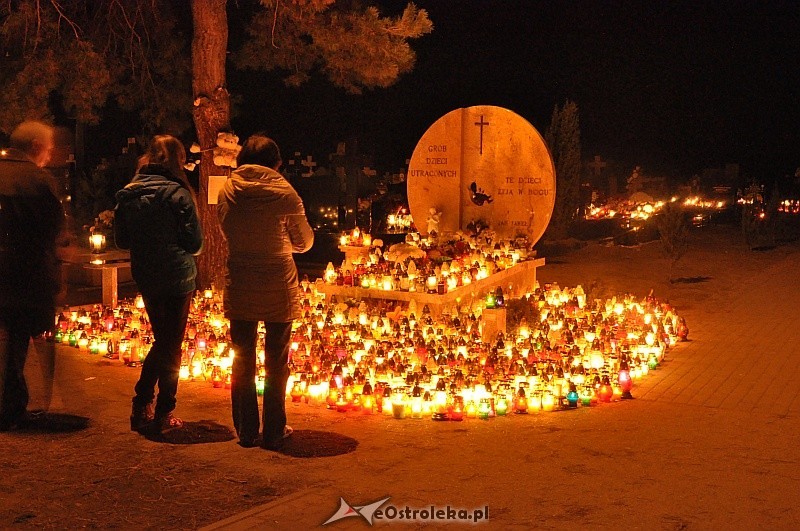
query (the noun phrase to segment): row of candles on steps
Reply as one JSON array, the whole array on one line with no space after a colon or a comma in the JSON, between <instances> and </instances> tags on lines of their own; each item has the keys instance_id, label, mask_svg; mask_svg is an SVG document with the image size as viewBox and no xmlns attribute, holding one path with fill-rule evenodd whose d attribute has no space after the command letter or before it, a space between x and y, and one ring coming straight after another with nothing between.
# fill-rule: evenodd
<instances>
[{"instance_id":1,"label":"row of candles on steps","mask_svg":"<svg viewBox=\"0 0 800 531\"><path fill-rule=\"evenodd\" d=\"M393 290L442 294L484 278L513 266L529 257L527 241L523 239L513 241L505 240L494 242L490 239L457 235L443 247L438 247L436 242L415 233L407 235L406 244L411 247L395 256L391 249L387 254L388 260L378 245L367 254L354 257L352 264L346 263L337 268L330 262L323 273L324 282L331 284L389 291ZM372 240L370 235L361 233L357 227L352 233L341 236L340 243L345 246L358 247L370 247ZM439 263L430 257L442 259Z\"/></svg>"},{"instance_id":2,"label":"row of candles on steps","mask_svg":"<svg viewBox=\"0 0 800 531\"><path fill-rule=\"evenodd\" d=\"M355 263L351 269L336 268L331 262L326 267L323 278L329 284L360 287L366 289L377 289L387 291L401 291L443 294L487 277L503 269L492 259L474 262L470 267L463 266L460 261L446 262L439 266L431 262L426 262L418 268L413 259L405 267L401 262L397 262L392 266L366 262Z\"/></svg>"},{"instance_id":3,"label":"row of candles on steps","mask_svg":"<svg viewBox=\"0 0 800 531\"><path fill-rule=\"evenodd\" d=\"M632 382L659 365L667 348L688 332L683 321L670 308L649 297L640 303L631 297L596 302L588 308L583 290L545 287L524 298L521 303L531 309L538 322L532 324L523 318L514 332L484 343L480 314L453 311L435 322L426 307L419 312L414 302L404 308L390 308L386 303L352 306L325 300L304 280L304 317L295 324L292 347L292 375L286 389L292 400L323 404L340 411L389 412L385 405L392 404L392 415L427 415L442 397L440 386L445 385L446 413L470 415L473 408L477 415L483 401L494 414L586 405L626 395ZM135 366L146 353L151 334L140 297L115 309L97 307L91 312L76 310L59 315L56 340L95 352ZM214 293L207 291L195 299L184 345L181 378L208 380L216 387L229 387L233 352L229 345L227 326ZM263 362L256 383L260 392L264 388ZM258 348L263 361L263 335Z\"/></svg>"}]
</instances>

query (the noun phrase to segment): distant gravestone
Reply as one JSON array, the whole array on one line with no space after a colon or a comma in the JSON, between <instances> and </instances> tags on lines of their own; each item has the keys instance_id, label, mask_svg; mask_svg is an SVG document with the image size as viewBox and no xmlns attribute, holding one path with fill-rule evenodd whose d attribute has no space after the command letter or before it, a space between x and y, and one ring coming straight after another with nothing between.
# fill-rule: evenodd
<instances>
[{"instance_id":1,"label":"distant gravestone","mask_svg":"<svg viewBox=\"0 0 800 531\"><path fill-rule=\"evenodd\" d=\"M409 206L420 230L424 230L432 208L441 213L438 228L443 233L464 230L470 222L483 221L501 237L510 238L525 234L533 244L542 236L552 215L555 199L555 169L548 149L541 135L527 120L507 109L494 106L475 106L451 111L436 121L424 134L418 143L410 160L407 179Z\"/></svg>"},{"instance_id":2,"label":"distant gravestone","mask_svg":"<svg viewBox=\"0 0 800 531\"><path fill-rule=\"evenodd\" d=\"M317 165L317 163L313 161L312 155L308 155L306 159L300 161L301 165L307 169L301 173L301 177L310 177L313 175L314 169Z\"/></svg>"}]
</instances>

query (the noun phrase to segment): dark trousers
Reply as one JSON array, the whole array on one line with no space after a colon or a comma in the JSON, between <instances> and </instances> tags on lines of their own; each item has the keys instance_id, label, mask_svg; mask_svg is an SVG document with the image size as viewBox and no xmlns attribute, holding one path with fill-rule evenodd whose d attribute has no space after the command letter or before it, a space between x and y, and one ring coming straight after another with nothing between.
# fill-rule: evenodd
<instances>
[{"instance_id":1,"label":"dark trousers","mask_svg":"<svg viewBox=\"0 0 800 531\"><path fill-rule=\"evenodd\" d=\"M181 358L181 347L193 293L183 295L154 297L142 295L151 325L154 340L142 366L140 377L135 386L134 406L144 406L155 399L155 386L158 385L158 396L155 409L156 418L162 418L175 409Z\"/></svg>"},{"instance_id":2,"label":"dark trousers","mask_svg":"<svg viewBox=\"0 0 800 531\"><path fill-rule=\"evenodd\" d=\"M0 425L13 425L24 417L29 401L29 394L24 372L28 349L31 338L39 335L53 326L54 318L54 310L46 309L16 308L0 308Z\"/></svg>"},{"instance_id":3,"label":"dark trousers","mask_svg":"<svg viewBox=\"0 0 800 531\"><path fill-rule=\"evenodd\" d=\"M258 399L256 387L256 350L258 321L231 320L230 332L235 351L232 368L231 391L233 422L240 440L254 439L259 434L259 420ZM265 354L266 378L263 399L263 441L275 440L281 438L286 424L285 395L289 373L288 362L292 323L266 323Z\"/></svg>"}]
</instances>

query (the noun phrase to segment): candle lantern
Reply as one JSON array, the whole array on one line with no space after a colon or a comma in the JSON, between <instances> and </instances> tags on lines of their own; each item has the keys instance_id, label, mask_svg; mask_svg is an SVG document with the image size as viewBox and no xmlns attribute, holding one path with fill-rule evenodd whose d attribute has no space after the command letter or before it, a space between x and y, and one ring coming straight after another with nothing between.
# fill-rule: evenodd
<instances>
[{"instance_id":1,"label":"candle lantern","mask_svg":"<svg viewBox=\"0 0 800 531\"><path fill-rule=\"evenodd\" d=\"M491 411L491 407L490 398L486 397L480 399L477 412L477 417L485 420L489 418Z\"/></svg>"},{"instance_id":2,"label":"candle lantern","mask_svg":"<svg viewBox=\"0 0 800 531\"><path fill-rule=\"evenodd\" d=\"M682 316L678 321L677 331L677 335L680 341L687 341L688 339L689 330L685 320Z\"/></svg>"},{"instance_id":3,"label":"candle lantern","mask_svg":"<svg viewBox=\"0 0 800 531\"><path fill-rule=\"evenodd\" d=\"M295 403L300 402L303 396L303 393L300 381L294 381L293 385L290 393L291 401Z\"/></svg>"},{"instance_id":4,"label":"candle lantern","mask_svg":"<svg viewBox=\"0 0 800 531\"><path fill-rule=\"evenodd\" d=\"M501 287L498 287L495 293L495 307L500 308L506 307L505 306L505 299L503 291Z\"/></svg>"},{"instance_id":5,"label":"candle lantern","mask_svg":"<svg viewBox=\"0 0 800 531\"><path fill-rule=\"evenodd\" d=\"M363 413L367 414L371 414L375 406L375 398L373 395L373 390L371 385L368 380L363 386L361 396L361 405Z\"/></svg>"},{"instance_id":6,"label":"candle lantern","mask_svg":"<svg viewBox=\"0 0 800 531\"><path fill-rule=\"evenodd\" d=\"M631 393L632 385L632 381L628 363L624 359L620 364L620 370L618 376L618 383L622 393L621 396L622 399L629 399L633 398Z\"/></svg>"},{"instance_id":7,"label":"candle lantern","mask_svg":"<svg viewBox=\"0 0 800 531\"><path fill-rule=\"evenodd\" d=\"M85 331L81 333L81 334L77 340L77 345L79 349L83 350L87 350L89 345L89 339Z\"/></svg>"},{"instance_id":8,"label":"candle lantern","mask_svg":"<svg viewBox=\"0 0 800 531\"><path fill-rule=\"evenodd\" d=\"M601 384L598 389L597 394L600 401L605 402L610 402L613 394L613 390L608 376L604 376Z\"/></svg>"},{"instance_id":9,"label":"candle lantern","mask_svg":"<svg viewBox=\"0 0 800 531\"><path fill-rule=\"evenodd\" d=\"M521 384L515 397L514 404L514 412L518 414L528 414L528 403L526 394L525 389Z\"/></svg>"},{"instance_id":10,"label":"candle lantern","mask_svg":"<svg viewBox=\"0 0 800 531\"><path fill-rule=\"evenodd\" d=\"M422 415L424 416L431 415L433 411L434 404L433 403L433 399L430 391L425 391L422 402Z\"/></svg>"},{"instance_id":11,"label":"candle lantern","mask_svg":"<svg viewBox=\"0 0 800 531\"><path fill-rule=\"evenodd\" d=\"M89 245L92 253L100 253L104 251L106 246L106 235L99 231L92 231L89 237Z\"/></svg>"},{"instance_id":12,"label":"candle lantern","mask_svg":"<svg viewBox=\"0 0 800 531\"><path fill-rule=\"evenodd\" d=\"M327 398L326 401L327 407L330 409L335 408L338 401L340 392L339 385L335 377L330 379Z\"/></svg>"},{"instance_id":13,"label":"candle lantern","mask_svg":"<svg viewBox=\"0 0 800 531\"><path fill-rule=\"evenodd\" d=\"M556 406L556 399L553 393L548 390L543 393L541 397L541 409L545 411L553 411Z\"/></svg>"},{"instance_id":14,"label":"candle lantern","mask_svg":"<svg viewBox=\"0 0 800 531\"><path fill-rule=\"evenodd\" d=\"M340 390L338 394L338 398L335 404L337 411L341 412L345 412L349 410L353 405L354 398L354 394L352 390L352 386L348 385L346 387Z\"/></svg>"},{"instance_id":15,"label":"candle lantern","mask_svg":"<svg viewBox=\"0 0 800 531\"><path fill-rule=\"evenodd\" d=\"M453 396L453 405L449 415L451 421L462 421L464 417L464 401L463 396L459 395Z\"/></svg>"},{"instance_id":16,"label":"candle lantern","mask_svg":"<svg viewBox=\"0 0 800 531\"><path fill-rule=\"evenodd\" d=\"M392 414L395 419L406 419L407 408L409 408L408 400L404 389L398 388L393 392L391 407Z\"/></svg>"},{"instance_id":17,"label":"candle lantern","mask_svg":"<svg viewBox=\"0 0 800 531\"><path fill-rule=\"evenodd\" d=\"M423 400L421 389L419 385L415 385L412 391L412 397L410 406L411 410L411 417L417 419L422 418Z\"/></svg>"},{"instance_id":18,"label":"candle lantern","mask_svg":"<svg viewBox=\"0 0 800 531\"><path fill-rule=\"evenodd\" d=\"M212 386L215 388L222 388L224 385L224 379L221 371L219 366L214 365L212 369L211 376Z\"/></svg>"},{"instance_id":19,"label":"candle lantern","mask_svg":"<svg viewBox=\"0 0 800 531\"><path fill-rule=\"evenodd\" d=\"M426 280L426 288L428 293L437 293L438 285L438 278L434 275L429 275Z\"/></svg>"},{"instance_id":20,"label":"candle lantern","mask_svg":"<svg viewBox=\"0 0 800 531\"><path fill-rule=\"evenodd\" d=\"M324 274L324 278L327 283L334 283L338 277L336 270L331 262L329 262L326 267Z\"/></svg>"},{"instance_id":21,"label":"candle lantern","mask_svg":"<svg viewBox=\"0 0 800 531\"><path fill-rule=\"evenodd\" d=\"M497 399L496 408L496 414L499 416L505 416L508 410L508 401L506 396L502 396Z\"/></svg>"},{"instance_id":22,"label":"candle lantern","mask_svg":"<svg viewBox=\"0 0 800 531\"><path fill-rule=\"evenodd\" d=\"M437 389L434 394L432 419L439 421L448 420L449 417L447 409L447 394L445 390L444 380L440 378L437 384Z\"/></svg>"},{"instance_id":23,"label":"candle lantern","mask_svg":"<svg viewBox=\"0 0 800 531\"><path fill-rule=\"evenodd\" d=\"M393 414L392 399L392 389L388 385L383 388L383 396L381 402L381 410L385 416L390 416Z\"/></svg>"},{"instance_id":24,"label":"candle lantern","mask_svg":"<svg viewBox=\"0 0 800 531\"><path fill-rule=\"evenodd\" d=\"M567 404L569 408L576 408L578 405L579 397L575 383L571 382L569 386L569 391L566 396Z\"/></svg>"},{"instance_id":25,"label":"candle lantern","mask_svg":"<svg viewBox=\"0 0 800 531\"><path fill-rule=\"evenodd\" d=\"M477 407L474 402L475 401L469 401L466 405L464 409L464 414L465 414L467 418L476 418L477 414Z\"/></svg>"},{"instance_id":26,"label":"candle lantern","mask_svg":"<svg viewBox=\"0 0 800 531\"><path fill-rule=\"evenodd\" d=\"M580 395L581 405L587 407L592 405L593 400L596 400L594 392L594 387L589 384L583 386Z\"/></svg>"},{"instance_id":27,"label":"candle lantern","mask_svg":"<svg viewBox=\"0 0 800 531\"><path fill-rule=\"evenodd\" d=\"M141 359L140 357L139 340L137 337L136 339L132 340L129 347L129 351L128 360L126 364L129 367L134 368L139 367Z\"/></svg>"}]
</instances>

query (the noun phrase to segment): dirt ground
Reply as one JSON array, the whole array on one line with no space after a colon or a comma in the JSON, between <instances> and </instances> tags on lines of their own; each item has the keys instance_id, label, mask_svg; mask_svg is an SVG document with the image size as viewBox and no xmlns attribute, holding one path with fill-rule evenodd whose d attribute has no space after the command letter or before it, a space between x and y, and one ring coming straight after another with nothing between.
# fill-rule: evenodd
<instances>
[{"instance_id":1,"label":"dirt ground","mask_svg":"<svg viewBox=\"0 0 800 531\"><path fill-rule=\"evenodd\" d=\"M539 272L540 281L569 286L580 284L597 296L628 292L644 297L652 288L659 299L668 299L687 320L692 341L671 351L669 361L634 389L635 400L594 408L481 421L440 423L337 413L301 404L288 404L289 423L298 431L283 453L240 448L230 432L229 391L198 382L180 383L177 413L191 424L187 433L167 441L144 437L128 430L130 395L139 371L59 346L50 413L30 429L0 435L0 527L190 529L209 525L246 510L305 490L317 493L318 504L301 503L294 521L319 525L336 511L340 497L365 504L389 495L399 504L493 508L486 528L503 529L631 528L642 529L799 528L800 510L796 507L798 422L798 337L795 313L800 245L796 240L765 251L749 251L735 227L708 227L693 232L689 250L672 271L657 241L630 249L591 243L567 255L550 258ZM770 393L771 384L749 369L762 362L750 345L721 377L702 359L720 355L719 367L727 370L722 352L736 355L737 344L726 344L711 331L724 328L731 319L760 335L753 344L792 360L774 371L786 374L786 397L773 401L759 398ZM760 392L750 407L716 405L710 394L738 379ZM750 305L764 287L787 296L772 302L782 313L762 312ZM34 407L44 407L41 371L33 352L29 369ZM362 527L367 523L350 520L329 527ZM285 528L285 520L263 521L263 527ZM786 320L779 326L763 320L777 315ZM782 399L786 410L771 407Z\"/></svg>"}]
</instances>

